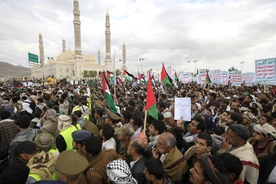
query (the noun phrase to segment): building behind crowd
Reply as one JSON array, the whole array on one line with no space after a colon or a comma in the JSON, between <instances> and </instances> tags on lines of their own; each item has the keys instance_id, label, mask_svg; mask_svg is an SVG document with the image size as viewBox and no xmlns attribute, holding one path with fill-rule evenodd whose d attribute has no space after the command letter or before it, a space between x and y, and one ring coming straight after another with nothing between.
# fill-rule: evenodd
<instances>
[{"instance_id":1,"label":"building behind crowd","mask_svg":"<svg viewBox=\"0 0 276 184\"><path fill-rule=\"evenodd\" d=\"M40 64L36 65L31 68L31 76L35 78L45 78L49 76L53 76L57 78L63 78L70 77L74 79L79 79L83 77L84 71L92 71L97 72L98 75L100 71L106 70L113 71L113 66L111 58L111 42L110 19L107 11L106 16L105 28L106 26L105 35L106 54L103 65L101 63L101 53L102 52L98 51L97 61L94 55L90 53L86 55L82 55L81 38L81 26L80 15L79 4L78 0L74 0L74 8L73 12L74 16L73 24L74 26L74 30L75 50L71 50L70 48L66 49L66 43L64 39L62 39L62 52L56 59L52 57L47 57L47 60L45 62L43 41L41 32L39 35L39 56ZM126 69L126 47L124 42L122 52L122 56L123 60L122 69Z\"/></svg>"}]
</instances>

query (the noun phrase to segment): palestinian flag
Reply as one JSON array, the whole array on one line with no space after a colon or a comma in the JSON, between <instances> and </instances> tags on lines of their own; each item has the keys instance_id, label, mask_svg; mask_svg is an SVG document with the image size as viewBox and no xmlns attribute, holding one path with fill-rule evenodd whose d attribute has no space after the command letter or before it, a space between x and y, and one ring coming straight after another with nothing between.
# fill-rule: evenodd
<instances>
[{"instance_id":1,"label":"palestinian flag","mask_svg":"<svg viewBox=\"0 0 276 184\"><path fill-rule=\"evenodd\" d=\"M22 83L19 82L19 83L16 88L17 90L21 90L23 88Z\"/></svg>"},{"instance_id":2,"label":"palestinian flag","mask_svg":"<svg viewBox=\"0 0 276 184\"><path fill-rule=\"evenodd\" d=\"M230 89L231 87L231 76L229 74L228 82L227 89Z\"/></svg>"},{"instance_id":3,"label":"palestinian flag","mask_svg":"<svg viewBox=\"0 0 276 184\"><path fill-rule=\"evenodd\" d=\"M107 70L106 73L106 78L110 79L108 80L113 80L113 72Z\"/></svg>"},{"instance_id":4,"label":"palestinian flag","mask_svg":"<svg viewBox=\"0 0 276 184\"><path fill-rule=\"evenodd\" d=\"M127 81L132 82L132 80L130 76L129 76L127 71L125 70L123 70L122 77L126 79ZM134 79L134 76L133 77Z\"/></svg>"},{"instance_id":5,"label":"palestinian flag","mask_svg":"<svg viewBox=\"0 0 276 184\"><path fill-rule=\"evenodd\" d=\"M114 113L118 112L117 111L117 110L114 103L113 99L110 92L106 77L105 76L103 72L102 75L102 83L103 93L107 102L108 106L111 112L112 111Z\"/></svg>"},{"instance_id":6,"label":"palestinian flag","mask_svg":"<svg viewBox=\"0 0 276 184\"><path fill-rule=\"evenodd\" d=\"M119 77L115 78L118 79L116 81L117 85L121 86L122 84L122 79Z\"/></svg>"},{"instance_id":7,"label":"palestinian flag","mask_svg":"<svg viewBox=\"0 0 276 184\"><path fill-rule=\"evenodd\" d=\"M167 88L171 88L172 86L172 80L168 74L164 66L164 63L162 63L161 78L162 83L166 85Z\"/></svg>"},{"instance_id":8,"label":"palestinian flag","mask_svg":"<svg viewBox=\"0 0 276 184\"><path fill-rule=\"evenodd\" d=\"M179 80L178 76L175 70L174 78L175 82L178 82Z\"/></svg>"},{"instance_id":9,"label":"palestinian flag","mask_svg":"<svg viewBox=\"0 0 276 184\"><path fill-rule=\"evenodd\" d=\"M146 81L143 74L139 74L137 79L138 81L144 83L142 84L146 84Z\"/></svg>"},{"instance_id":10,"label":"palestinian flag","mask_svg":"<svg viewBox=\"0 0 276 184\"><path fill-rule=\"evenodd\" d=\"M147 110L148 114L152 116L154 119L158 120L158 111L156 107L156 101L153 90L151 82L151 75L149 70L148 74L147 91L146 103L146 107L145 109Z\"/></svg>"},{"instance_id":11,"label":"palestinian flag","mask_svg":"<svg viewBox=\"0 0 276 184\"><path fill-rule=\"evenodd\" d=\"M138 78L137 79L138 81L142 80L143 77L141 73L140 75L138 72Z\"/></svg>"},{"instance_id":12,"label":"palestinian flag","mask_svg":"<svg viewBox=\"0 0 276 184\"><path fill-rule=\"evenodd\" d=\"M211 84L212 83L207 69L206 70L206 82L207 84Z\"/></svg>"}]
</instances>

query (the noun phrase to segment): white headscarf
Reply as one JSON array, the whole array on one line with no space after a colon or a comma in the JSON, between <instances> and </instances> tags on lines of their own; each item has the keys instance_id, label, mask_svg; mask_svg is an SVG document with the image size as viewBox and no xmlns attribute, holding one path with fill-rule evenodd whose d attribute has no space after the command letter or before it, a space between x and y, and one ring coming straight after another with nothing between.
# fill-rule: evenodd
<instances>
[{"instance_id":1,"label":"white headscarf","mask_svg":"<svg viewBox=\"0 0 276 184\"><path fill-rule=\"evenodd\" d=\"M132 176L131 172L127 163L123 160L115 160L108 163L106 169L107 175L109 179L117 184L137 184L137 182Z\"/></svg>"},{"instance_id":2,"label":"white headscarf","mask_svg":"<svg viewBox=\"0 0 276 184\"><path fill-rule=\"evenodd\" d=\"M23 102L22 105L23 108L22 111L26 110L24 111L26 111L30 114L32 114L33 110L30 108L30 104L26 102Z\"/></svg>"},{"instance_id":3,"label":"white headscarf","mask_svg":"<svg viewBox=\"0 0 276 184\"><path fill-rule=\"evenodd\" d=\"M254 126L254 131L256 131L256 132L264 134L265 137L269 139L276 140L276 131L274 127L267 123L266 123L262 125L258 124Z\"/></svg>"}]
</instances>

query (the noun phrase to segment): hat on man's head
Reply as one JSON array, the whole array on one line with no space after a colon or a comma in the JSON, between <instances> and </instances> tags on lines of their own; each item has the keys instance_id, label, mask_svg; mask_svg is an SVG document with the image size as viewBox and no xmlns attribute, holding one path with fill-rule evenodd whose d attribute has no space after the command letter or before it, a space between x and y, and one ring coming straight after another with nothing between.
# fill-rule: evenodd
<instances>
[{"instance_id":1,"label":"hat on man's head","mask_svg":"<svg viewBox=\"0 0 276 184\"><path fill-rule=\"evenodd\" d=\"M121 120L121 117L119 115L112 112L108 109L107 112L108 118L115 120Z\"/></svg>"},{"instance_id":2,"label":"hat on man's head","mask_svg":"<svg viewBox=\"0 0 276 184\"><path fill-rule=\"evenodd\" d=\"M56 166L55 166L57 171L65 175L74 176L79 174L85 170L88 166L88 162L87 159L80 154L75 152L71 150L66 150L62 152L61 152L56 161Z\"/></svg>"},{"instance_id":3,"label":"hat on man's head","mask_svg":"<svg viewBox=\"0 0 276 184\"><path fill-rule=\"evenodd\" d=\"M276 132L275 128L271 125L267 123L266 123L262 125L258 124L254 126L254 131L260 133L264 134L265 137L272 140L276 140Z\"/></svg>"},{"instance_id":4,"label":"hat on man's head","mask_svg":"<svg viewBox=\"0 0 276 184\"><path fill-rule=\"evenodd\" d=\"M232 98L228 96L229 97L224 97L225 100L230 100Z\"/></svg>"},{"instance_id":5,"label":"hat on man's head","mask_svg":"<svg viewBox=\"0 0 276 184\"><path fill-rule=\"evenodd\" d=\"M96 107L100 109L104 109L104 105L102 101L98 100L95 100L94 103Z\"/></svg>"},{"instance_id":6,"label":"hat on man's head","mask_svg":"<svg viewBox=\"0 0 276 184\"><path fill-rule=\"evenodd\" d=\"M132 137L130 136L134 135L134 131L132 127L124 125L125 126L123 126L118 130L117 135L123 135L128 137Z\"/></svg>"},{"instance_id":7,"label":"hat on man's head","mask_svg":"<svg viewBox=\"0 0 276 184\"><path fill-rule=\"evenodd\" d=\"M57 114L55 110L53 109L48 109L45 113L47 116L56 117L56 113Z\"/></svg>"},{"instance_id":8,"label":"hat on man's head","mask_svg":"<svg viewBox=\"0 0 276 184\"><path fill-rule=\"evenodd\" d=\"M59 117L58 115L58 120L63 122L67 122L71 121L71 120L70 116L66 115L60 115Z\"/></svg>"},{"instance_id":9,"label":"hat on man's head","mask_svg":"<svg viewBox=\"0 0 276 184\"><path fill-rule=\"evenodd\" d=\"M34 142L41 150L46 151L48 152L51 148L55 148L55 140L52 134L44 132L39 134L35 137Z\"/></svg>"},{"instance_id":10,"label":"hat on man's head","mask_svg":"<svg viewBox=\"0 0 276 184\"><path fill-rule=\"evenodd\" d=\"M168 112L163 113L164 118L170 118L172 115L170 111L166 111Z\"/></svg>"},{"instance_id":11,"label":"hat on man's head","mask_svg":"<svg viewBox=\"0 0 276 184\"><path fill-rule=\"evenodd\" d=\"M201 166L204 170L206 174L210 180L211 183L222 184L229 184L231 183L226 175L222 174L221 171L220 171L216 168L215 167L213 163L210 158L213 157L205 152L204 155L203 153L198 161Z\"/></svg>"},{"instance_id":12,"label":"hat on man's head","mask_svg":"<svg viewBox=\"0 0 276 184\"><path fill-rule=\"evenodd\" d=\"M256 104L259 109L262 109L262 105L258 102L252 102L252 104Z\"/></svg>"},{"instance_id":13,"label":"hat on man's head","mask_svg":"<svg viewBox=\"0 0 276 184\"><path fill-rule=\"evenodd\" d=\"M252 122L253 123L257 123L258 120L259 119L250 112L243 112L242 114L243 118L244 118Z\"/></svg>"},{"instance_id":14,"label":"hat on man's head","mask_svg":"<svg viewBox=\"0 0 276 184\"><path fill-rule=\"evenodd\" d=\"M74 141L81 142L85 140L87 138L92 136L91 132L90 132L87 130L76 130L78 131L74 131L72 134L72 137Z\"/></svg>"},{"instance_id":15,"label":"hat on man's head","mask_svg":"<svg viewBox=\"0 0 276 184\"><path fill-rule=\"evenodd\" d=\"M246 107L242 107L238 109L240 110L239 111L243 112L248 111L250 110Z\"/></svg>"}]
</instances>

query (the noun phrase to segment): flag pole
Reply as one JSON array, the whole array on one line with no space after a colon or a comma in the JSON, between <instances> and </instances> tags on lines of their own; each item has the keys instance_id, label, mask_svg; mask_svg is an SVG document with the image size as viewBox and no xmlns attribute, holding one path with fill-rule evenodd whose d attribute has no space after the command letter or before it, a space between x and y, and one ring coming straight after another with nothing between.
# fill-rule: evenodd
<instances>
[{"instance_id":1,"label":"flag pole","mask_svg":"<svg viewBox=\"0 0 276 184\"><path fill-rule=\"evenodd\" d=\"M115 59L116 51L115 49L114 54L113 69L113 77L114 91L114 98L117 102L116 93L116 74ZM116 101L115 103L117 103Z\"/></svg>"},{"instance_id":2,"label":"flag pole","mask_svg":"<svg viewBox=\"0 0 276 184\"><path fill-rule=\"evenodd\" d=\"M147 119L147 110L145 110L144 123L144 128L143 132L144 130L144 135L146 135L146 131L145 133L146 129L146 125Z\"/></svg>"}]
</instances>

